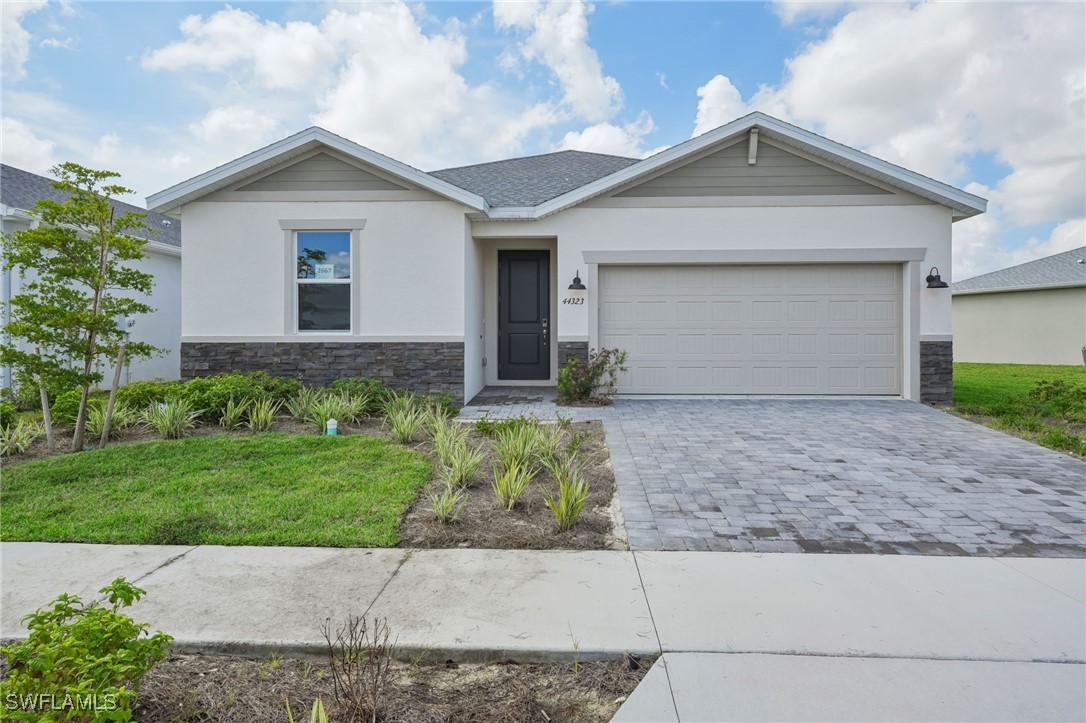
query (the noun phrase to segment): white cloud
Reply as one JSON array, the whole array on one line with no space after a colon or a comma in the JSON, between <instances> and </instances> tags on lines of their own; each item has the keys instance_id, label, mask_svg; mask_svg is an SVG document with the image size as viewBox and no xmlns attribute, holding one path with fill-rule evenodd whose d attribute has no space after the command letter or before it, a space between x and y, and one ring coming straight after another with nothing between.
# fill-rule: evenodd
<instances>
[{"instance_id":1,"label":"white cloud","mask_svg":"<svg viewBox=\"0 0 1086 723\"><path fill-rule=\"evenodd\" d=\"M667 75L661 72L656 72L656 76L658 83L660 87L666 90L670 89L667 82Z\"/></svg>"},{"instance_id":2,"label":"white cloud","mask_svg":"<svg viewBox=\"0 0 1086 723\"><path fill-rule=\"evenodd\" d=\"M664 150L667 146L646 150L644 146L645 137L655 129L655 125L650 115L644 111L637 119L627 124L620 126L605 122L592 125L579 132L569 132L565 134L560 145L561 150L577 150L629 157L643 158Z\"/></svg>"},{"instance_id":3,"label":"white cloud","mask_svg":"<svg viewBox=\"0 0 1086 723\"><path fill-rule=\"evenodd\" d=\"M224 149L237 156L266 144L276 136L281 135L278 123L275 119L264 115L253 109L235 105L225 107L213 108L200 120L189 125L189 129L195 138L207 146Z\"/></svg>"},{"instance_id":4,"label":"white cloud","mask_svg":"<svg viewBox=\"0 0 1086 723\"><path fill-rule=\"evenodd\" d=\"M115 161L120 144L121 137L115 133L108 133L100 137L91 154L91 160L97 164L110 164Z\"/></svg>"},{"instance_id":5,"label":"white cloud","mask_svg":"<svg viewBox=\"0 0 1086 723\"><path fill-rule=\"evenodd\" d=\"M987 216L954 224L956 261L961 264L957 278L1025 260L1008 248L1015 227L1058 223L1059 235L1027 242L1020 253L1039 255L1066 242L1067 234L1081 229L1086 207L1086 82L1086 7L1081 4L983 3L922 3L918 4L862 4L849 11L823 37L804 46L787 63L787 72L782 84L762 87L745 101L726 76L717 76L700 88L695 135L753 110L762 110L937 179L960 184L970 181L968 170L975 154L987 154L1011 168L1009 174L983 193L991 200ZM777 12L788 22L813 17L801 10L810 9L832 14L830 7L798 8L777 5Z\"/></svg>"},{"instance_id":6,"label":"white cloud","mask_svg":"<svg viewBox=\"0 0 1086 723\"><path fill-rule=\"evenodd\" d=\"M50 168L56 164L55 154L56 142L38 138L30 127L21 121L8 117L3 117L0 121L0 155L4 164L8 164L33 173L46 174Z\"/></svg>"},{"instance_id":7,"label":"white cloud","mask_svg":"<svg viewBox=\"0 0 1086 723\"><path fill-rule=\"evenodd\" d=\"M845 2L834 0L784 0L773 3L773 9L784 25L792 25L800 21L823 20L832 16L844 8L857 4L853 2Z\"/></svg>"},{"instance_id":8,"label":"white cloud","mask_svg":"<svg viewBox=\"0 0 1086 723\"><path fill-rule=\"evenodd\" d=\"M261 21L256 14L228 7L204 19L196 14L182 20L180 27L184 39L148 53L143 58L143 67L152 70L200 70L234 72L239 66L248 69L257 83L268 89L301 90L321 81L334 62L335 49L329 45L320 28L308 22L289 22L282 25L272 21Z\"/></svg>"},{"instance_id":9,"label":"white cloud","mask_svg":"<svg viewBox=\"0 0 1086 723\"><path fill-rule=\"evenodd\" d=\"M697 89L698 103L693 136L700 135L746 114L749 111L738 90L726 75L717 75Z\"/></svg>"},{"instance_id":10,"label":"white cloud","mask_svg":"<svg viewBox=\"0 0 1086 723\"><path fill-rule=\"evenodd\" d=\"M55 37L50 37L42 40L39 45L44 48L70 50L76 46L76 39L73 37L66 37L62 39Z\"/></svg>"},{"instance_id":11,"label":"white cloud","mask_svg":"<svg viewBox=\"0 0 1086 723\"><path fill-rule=\"evenodd\" d=\"M24 2L4 3L2 12L0 12L0 63L2 63L2 75L9 80L18 80L25 77L25 65L29 58L31 35L22 25L22 19L26 16L38 11L46 6L46 0L28 0Z\"/></svg>"},{"instance_id":12,"label":"white cloud","mask_svg":"<svg viewBox=\"0 0 1086 723\"><path fill-rule=\"evenodd\" d=\"M545 4L537 2L494 2L495 25L500 29L510 28L523 32L524 36L519 44L519 51L526 60L541 62L553 72L563 92L563 103L577 116L589 122L606 121L622 108L623 100L621 87L615 78L604 75L598 55L588 42L588 16L593 10L593 6L582 2L565 2L554 0Z\"/></svg>"}]
</instances>

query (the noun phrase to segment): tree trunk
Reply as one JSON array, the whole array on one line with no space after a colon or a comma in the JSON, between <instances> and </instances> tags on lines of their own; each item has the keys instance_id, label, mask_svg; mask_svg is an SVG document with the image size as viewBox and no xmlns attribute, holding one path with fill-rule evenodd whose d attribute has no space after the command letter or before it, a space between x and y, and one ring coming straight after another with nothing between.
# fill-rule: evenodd
<instances>
[{"instance_id":1,"label":"tree trunk","mask_svg":"<svg viewBox=\"0 0 1086 723\"><path fill-rule=\"evenodd\" d=\"M56 444L49 403L47 390L43 376L38 376L40 396L43 414L43 422L45 429L48 452L55 452Z\"/></svg>"},{"instance_id":2,"label":"tree trunk","mask_svg":"<svg viewBox=\"0 0 1086 723\"><path fill-rule=\"evenodd\" d=\"M114 377L107 405L104 416L103 427L99 447L104 448L108 441L111 428L112 417L115 405L117 393L123 368L125 358L126 348L124 342L120 346L117 357Z\"/></svg>"},{"instance_id":3,"label":"tree trunk","mask_svg":"<svg viewBox=\"0 0 1086 723\"><path fill-rule=\"evenodd\" d=\"M45 429L47 444L47 448L50 453L55 452L56 445L47 389L44 376L41 374L36 374L37 378L43 415L43 424ZM35 347L35 354L40 358L41 354L40 347Z\"/></svg>"},{"instance_id":4,"label":"tree trunk","mask_svg":"<svg viewBox=\"0 0 1086 723\"><path fill-rule=\"evenodd\" d=\"M97 355L97 334L94 325L100 315L102 298L107 283L106 274L107 264L110 251L106 225L99 223L99 269L98 282L94 290L91 318L88 329L87 344L84 354L84 374L89 377ZM83 387L72 443L72 451L77 452L82 450L84 443L87 415L87 406L90 388L89 384ZM110 226L111 228L115 210L110 212Z\"/></svg>"}]
</instances>

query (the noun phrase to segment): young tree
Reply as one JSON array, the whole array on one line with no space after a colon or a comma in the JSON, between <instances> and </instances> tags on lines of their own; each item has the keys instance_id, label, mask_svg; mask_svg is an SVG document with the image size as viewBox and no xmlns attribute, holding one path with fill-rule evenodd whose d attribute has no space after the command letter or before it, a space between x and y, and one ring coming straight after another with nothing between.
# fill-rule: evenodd
<instances>
[{"instance_id":1,"label":"young tree","mask_svg":"<svg viewBox=\"0 0 1086 723\"><path fill-rule=\"evenodd\" d=\"M3 238L4 268L17 268L24 281L21 292L11 298L11 314L4 327L13 341L0 349L0 359L52 386L56 382L83 389L72 442L72 451L83 449L87 417L87 404L91 387L103 380L97 362L115 357L123 343L127 358L144 358L158 351L148 343L125 341L125 333L118 320L126 316L151 312L153 308L129 295L133 292L150 294L154 277L124 264L144 258L146 240L132 236L133 232L150 230L143 221L147 214L132 212L118 214L109 199L132 190L108 181L120 177L116 172L92 170L71 162L53 167L53 187L70 195L64 202L39 199L34 208L41 222L35 227ZM40 355L27 349L40 348Z\"/></svg>"}]
</instances>

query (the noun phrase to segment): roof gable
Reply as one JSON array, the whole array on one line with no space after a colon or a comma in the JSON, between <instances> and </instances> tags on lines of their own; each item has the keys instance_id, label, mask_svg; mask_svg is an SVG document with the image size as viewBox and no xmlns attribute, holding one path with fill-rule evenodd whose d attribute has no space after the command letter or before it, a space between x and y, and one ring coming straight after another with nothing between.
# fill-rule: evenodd
<instances>
[{"instance_id":1,"label":"roof gable","mask_svg":"<svg viewBox=\"0 0 1086 723\"><path fill-rule=\"evenodd\" d=\"M616 194L617 197L640 197L769 196L842 195L887 195L891 192L766 142L741 140L676 168L650 178ZM751 164L751 143L755 144L754 150L755 162Z\"/></svg>"},{"instance_id":2,"label":"roof gable","mask_svg":"<svg viewBox=\"0 0 1086 723\"><path fill-rule=\"evenodd\" d=\"M1081 286L1086 286L1086 246L1082 247L1003 269L951 284L952 294L963 294Z\"/></svg>"},{"instance_id":3,"label":"roof gable","mask_svg":"<svg viewBox=\"0 0 1086 723\"><path fill-rule=\"evenodd\" d=\"M759 112L755 112L692 139L663 151L635 164L532 208L495 209L488 215L492 218L524 219L538 218L561 211L658 173L668 168L684 164L693 156L739 141L755 127L759 130L761 138L786 148L794 148L816 159L821 158L840 168L884 185L910 193L951 209L955 220L973 216L986 211L987 200L830 140Z\"/></svg>"},{"instance_id":4,"label":"roof gable","mask_svg":"<svg viewBox=\"0 0 1086 723\"><path fill-rule=\"evenodd\" d=\"M312 127L204 173L148 197L148 206L161 213L172 213L185 204L283 165L288 161L306 155L323 147L329 148L351 159L370 166L393 178L399 179L475 210L485 212L488 206L482 197L320 128Z\"/></svg>"},{"instance_id":5,"label":"roof gable","mask_svg":"<svg viewBox=\"0 0 1086 723\"><path fill-rule=\"evenodd\" d=\"M345 190L368 191L401 191L407 188L361 168L352 165L322 151L238 187L237 191L338 191Z\"/></svg>"}]
</instances>

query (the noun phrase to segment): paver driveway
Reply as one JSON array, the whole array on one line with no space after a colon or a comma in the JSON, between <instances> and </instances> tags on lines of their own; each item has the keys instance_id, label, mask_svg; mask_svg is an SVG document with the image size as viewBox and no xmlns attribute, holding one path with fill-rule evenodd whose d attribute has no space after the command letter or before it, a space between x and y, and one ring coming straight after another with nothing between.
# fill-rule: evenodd
<instances>
[{"instance_id":1,"label":"paver driveway","mask_svg":"<svg viewBox=\"0 0 1086 723\"><path fill-rule=\"evenodd\" d=\"M755 399L619 400L611 408L560 410L564 416L605 421L630 547L643 550L698 550L852 552L1042 556L1086 556L1086 463L917 403L897 400ZM521 390L517 397L483 396L461 413L464 417L533 415L553 418L557 409L537 392Z\"/></svg>"}]
</instances>

